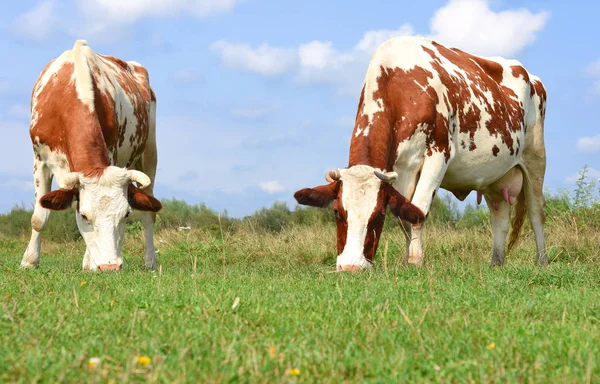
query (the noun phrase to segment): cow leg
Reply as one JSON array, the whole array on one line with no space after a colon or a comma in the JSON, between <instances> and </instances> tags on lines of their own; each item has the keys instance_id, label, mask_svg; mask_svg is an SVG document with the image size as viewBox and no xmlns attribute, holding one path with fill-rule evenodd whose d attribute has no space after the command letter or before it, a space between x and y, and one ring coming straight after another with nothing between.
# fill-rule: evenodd
<instances>
[{"instance_id":1,"label":"cow leg","mask_svg":"<svg viewBox=\"0 0 600 384\"><path fill-rule=\"evenodd\" d=\"M44 208L40 205L39 198L46 194L50 191L52 179L52 175L48 167L40 161L34 155L34 197L35 201L34 210L31 220L32 232L29 244L24 253L21 263L21 268L34 268L39 265L41 242L41 236L43 231L47 225L50 214L50 210Z\"/></svg>"},{"instance_id":2,"label":"cow leg","mask_svg":"<svg viewBox=\"0 0 600 384\"><path fill-rule=\"evenodd\" d=\"M411 244L412 234L412 226L409 222L401 221L402 226L406 241L406 247L405 260L408 260L410 244Z\"/></svg>"},{"instance_id":3,"label":"cow leg","mask_svg":"<svg viewBox=\"0 0 600 384\"><path fill-rule=\"evenodd\" d=\"M145 173L152 181L151 185L146 188L145 192L152 196L154 187L157 164L157 153L155 135L155 118L150 118L150 130L145 149L139 164L138 169ZM157 259L153 239L154 226L156 219L156 213L152 212L142 212L142 223L144 228L145 242L145 267L148 269L155 269L157 266ZM153 109L150 114L155 114L155 106L153 103Z\"/></svg>"},{"instance_id":4,"label":"cow leg","mask_svg":"<svg viewBox=\"0 0 600 384\"><path fill-rule=\"evenodd\" d=\"M145 239L146 243L145 264L146 269L155 269L157 265L157 261L156 254L153 241L153 233L156 214L151 212L142 212L142 222L144 229Z\"/></svg>"},{"instance_id":5,"label":"cow leg","mask_svg":"<svg viewBox=\"0 0 600 384\"><path fill-rule=\"evenodd\" d=\"M545 203L543 192L543 168L540 172L536 173L537 170L534 166L533 169L529 168L530 183L525 185L525 197L527 212L534 234L536 245L536 260L539 265L548 265L548 260L545 249L544 229L543 226L545 219L544 207Z\"/></svg>"},{"instance_id":6,"label":"cow leg","mask_svg":"<svg viewBox=\"0 0 600 384\"><path fill-rule=\"evenodd\" d=\"M444 154L434 152L431 156L426 158L421 169L420 176L411 202L420 209L427 216L433 200L434 195L440 185L447 168L447 163ZM411 233L410 242L407 259L408 264L419 266L423 264L424 255L423 251L422 238L423 223L413 224Z\"/></svg>"},{"instance_id":7,"label":"cow leg","mask_svg":"<svg viewBox=\"0 0 600 384\"><path fill-rule=\"evenodd\" d=\"M491 196L484 195L488 207L490 212L493 235L493 248L491 260L491 266L502 266L505 262L505 253L506 239L508 234L510 222L510 207L509 203L503 200L498 203L498 209L495 209Z\"/></svg>"},{"instance_id":8,"label":"cow leg","mask_svg":"<svg viewBox=\"0 0 600 384\"><path fill-rule=\"evenodd\" d=\"M83 260L82 266L82 270L87 271L89 271L91 268L91 258L88 250L86 247L86 249Z\"/></svg>"}]
</instances>

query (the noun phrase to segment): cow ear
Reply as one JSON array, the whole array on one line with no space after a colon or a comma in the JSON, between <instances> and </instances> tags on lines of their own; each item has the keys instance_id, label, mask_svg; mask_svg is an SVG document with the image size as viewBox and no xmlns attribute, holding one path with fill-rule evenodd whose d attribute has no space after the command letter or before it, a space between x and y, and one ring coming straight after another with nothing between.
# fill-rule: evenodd
<instances>
[{"instance_id":1,"label":"cow ear","mask_svg":"<svg viewBox=\"0 0 600 384\"><path fill-rule=\"evenodd\" d=\"M298 191L293 195L299 204L322 208L328 206L331 202L337 198L337 197L341 181L334 181L334 182L324 185L312 188L306 188Z\"/></svg>"},{"instance_id":2,"label":"cow ear","mask_svg":"<svg viewBox=\"0 0 600 384\"><path fill-rule=\"evenodd\" d=\"M157 199L129 183L128 190L128 200L130 205L132 209L143 211L158 212L162 207L161 202Z\"/></svg>"},{"instance_id":3,"label":"cow ear","mask_svg":"<svg viewBox=\"0 0 600 384\"><path fill-rule=\"evenodd\" d=\"M65 210L71 206L74 198L78 197L78 192L79 192L77 188L74 188L70 190L58 190L52 191L42 196L39 200L40 205L45 208L56 211Z\"/></svg>"},{"instance_id":4,"label":"cow ear","mask_svg":"<svg viewBox=\"0 0 600 384\"><path fill-rule=\"evenodd\" d=\"M385 187L385 188L389 198L388 203L390 210L395 216L412 224L416 224L421 223L425 220L425 216L421 210L410 202L390 185Z\"/></svg>"}]
</instances>

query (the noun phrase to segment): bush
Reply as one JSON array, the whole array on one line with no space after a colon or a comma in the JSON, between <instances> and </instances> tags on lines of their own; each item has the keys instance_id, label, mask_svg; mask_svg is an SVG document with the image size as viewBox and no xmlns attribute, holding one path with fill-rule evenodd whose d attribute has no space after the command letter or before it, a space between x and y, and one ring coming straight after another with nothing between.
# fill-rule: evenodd
<instances>
[{"instance_id":1,"label":"bush","mask_svg":"<svg viewBox=\"0 0 600 384\"><path fill-rule=\"evenodd\" d=\"M81 237L75 219L75 212L72 207L64 211L56 212L51 213L48 225L44 232L44 237L56 242L66 242L75 240ZM31 232L31 217L34 211L26 209L24 206L15 206L8 214L0 214L0 233L15 236L29 236Z\"/></svg>"}]
</instances>

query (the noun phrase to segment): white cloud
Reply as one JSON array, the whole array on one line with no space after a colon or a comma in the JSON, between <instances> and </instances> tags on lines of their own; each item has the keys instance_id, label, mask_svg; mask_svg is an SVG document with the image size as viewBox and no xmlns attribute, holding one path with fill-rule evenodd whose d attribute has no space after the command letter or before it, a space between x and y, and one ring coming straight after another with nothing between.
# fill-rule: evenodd
<instances>
[{"instance_id":1,"label":"white cloud","mask_svg":"<svg viewBox=\"0 0 600 384\"><path fill-rule=\"evenodd\" d=\"M76 14L66 18L60 18L70 8L55 0L47 0L39 3L31 10L18 16L12 22L11 29L15 35L31 40L42 41L48 39L53 33L65 33L73 37L91 39L99 41L117 40L127 31L129 26L143 18L150 17L174 17L180 15L190 15L199 19L203 19L217 14L230 12L238 4L245 0L72 0L75 6ZM152 36L153 44L156 36ZM60 10L55 9L61 4Z\"/></svg>"},{"instance_id":2,"label":"white cloud","mask_svg":"<svg viewBox=\"0 0 600 384\"><path fill-rule=\"evenodd\" d=\"M372 55L380 44L392 37L415 34L414 28L407 23L397 29L367 30L353 48L345 50L337 49L332 42L315 40L295 47L275 47L265 44L254 47L247 44L222 41L215 42L211 47L226 66L267 76L280 75L284 73L291 74L296 82L304 84L320 83L333 85L340 93L354 95L359 92L365 72ZM538 32L544 28L549 17L549 13L545 11L534 13L526 9L508 10L496 12L491 9L488 0L450 0L445 6L437 10L431 19L429 37L448 45L457 47L475 54L514 57L535 41Z\"/></svg>"},{"instance_id":3,"label":"white cloud","mask_svg":"<svg viewBox=\"0 0 600 384\"><path fill-rule=\"evenodd\" d=\"M178 83L192 83L197 81L201 79L200 72L194 69L179 69L173 73L173 80Z\"/></svg>"},{"instance_id":4,"label":"white cloud","mask_svg":"<svg viewBox=\"0 0 600 384\"><path fill-rule=\"evenodd\" d=\"M588 180L600 180L600 170L598 170L594 168L588 167L586 176ZM580 172L577 172L577 173L570 176L566 178L566 182L570 183L574 183L581 177Z\"/></svg>"},{"instance_id":5,"label":"white cloud","mask_svg":"<svg viewBox=\"0 0 600 384\"><path fill-rule=\"evenodd\" d=\"M136 1L112 0L78 0L79 7L83 14L91 18L106 20L110 23L125 24L130 24L146 16L174 16L180 14L190 14L198 18L204 18L216 14L230 12L240 0L140 0Z\"/></svg>"},{"instance_id":6,"label":"white cloud","mask_svg":"<svg viewBox=\"0 0 600 384\"><path fill-rule=\"evenodd\" d=\"M448 4L436 11L430 22L431 37L443 44L456 47L474 54L489 56L513 57L535 41L537 33L543 29L550 16L549 12L543 11L535 14L526 9L508 10L494 12L489 6L490 0L451 0Z\"/></svg>"},{"instance_id":7,"label":"white cloud","mask_svg":"<svg viewBox=\"0 0 600 384\"><path fill-rule=\"evenodd\" d=\"M595 95L600 95L600 59L598 59L598 60L592 63L586 68L585 72L587 76L593 79L592 89L592 93L597 94Z\"/></svg>"},{"instance_id":8,"label":"white cloud","mask_svg":"<svg viewBox=\"0 0 600 384\"><path fill-rule=\"evenodd\" d=\"M266 192L270 194L273 194L282 192L286 189L285 188L279 181L268 181L264 182L259 182L259 187Z\"/></svg>"},{"instance_id":9,"label":"white cloud","mask_svg":"<svg viewBox=\"0 0 600 384\"><path fill-rule=\"evenodd\" d=\"M397 30L375 30L366 32L355 48L366 52L370 54L374 53L377 48L384 42L396 36L400 36L413 35L414 33L413 27L409 24L404 24Z\"/></svg>"},{"instance_id":10,"label":"white cloud","mask_svg":"<svg viewBox=\"0 0 600 384\"><path fill-rule=\"evenodd\" d=\"M294 66L296 57L294 49L278 48L263 44L255 48L245 44L235 44L224 41L218 41L211 44L210 49L219 56L224 64L228 67L261 74L267 76L272 76L281 74L287 71Z\"/></svg>"},{"instance_id":11,"label":"white cloud","mask_svg":"<svg viewBox=\"0 0 600 384\"><path fill-rule=\"evenodd\" d=\"M8 110L7 115L11 117L26 119L30 119L30 110L29 106L25 105L18 104L14 105Z\"/></svg>"},{"instance_id":12,"label":"white cloud","mask_svg":"<svg viewBox=\"0 0 600 384\"><path fill-rule=\"evenodd\" d=\"M576 145L578 150L582 152L593 153L600 152L600 134L592 137L583 137L578 139Z\"/></svg>"},{"instance_id":13,"label":"white cloud","mask_svg":"<svg viewBox=\"0 0 600 384\"><path fill-rule=\"evenodd\" d=\"M16 17L11 24L10 29L14 34L28 40L41 41L46 40L54 31L57 25L57 19L55 15L55 0L47 0L36 5L34 8L27 12L21 14Z\"/></svg>"}]
</instances>

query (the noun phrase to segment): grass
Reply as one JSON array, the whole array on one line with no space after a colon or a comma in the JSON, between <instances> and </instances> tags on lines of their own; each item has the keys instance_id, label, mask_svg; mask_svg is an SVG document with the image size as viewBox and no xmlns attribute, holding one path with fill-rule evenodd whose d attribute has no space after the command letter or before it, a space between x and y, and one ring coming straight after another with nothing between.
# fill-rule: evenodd
<instances>
[{"instance_id":1,"label":"grass","mask_svg":"<svg viewBox=\"0 0 600 384\"><path fill-rule=\"evenodd\" d=\"M276 234L246 226L233 233L214 234L200 231L160 231L156 237L160 267L156 272L142 271L143 242L141 233L128 233L124 250L127 270L120 273L88 273L80 271L84 245L81 241L61 243L44 242L40 269L32 271L17 270L27 237L0 236L0 381L19 382L312 382L592 382L600 380L600 235L597 230L578 226L574 220L549 221L547 239L551 265L543 269L533 265L535 247L529 230L503 269L488 267L492 239L489 227L477 229L452 229L432 226L425 231L426 266L418 269L403 266L404 240L399 231L385 231L373 271L351 274L332 273L335 263L335 230L330 225L294 226ZM91 369L87 362L98 356L100 364Z\"/></svg>"}]
</instances>

